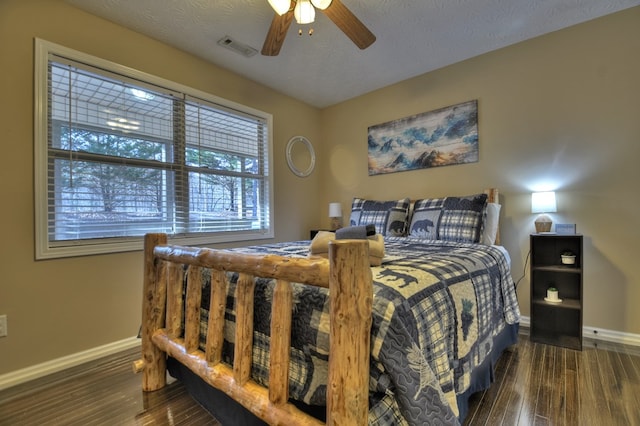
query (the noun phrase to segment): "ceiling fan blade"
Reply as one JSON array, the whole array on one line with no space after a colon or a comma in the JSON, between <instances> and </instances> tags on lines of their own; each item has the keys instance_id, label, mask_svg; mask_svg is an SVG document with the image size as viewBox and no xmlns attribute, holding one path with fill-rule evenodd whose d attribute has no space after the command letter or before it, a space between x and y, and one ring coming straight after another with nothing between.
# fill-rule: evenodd
<instances>
[{"instance_id":1,"label":"ceiling fan blade","mask_svg":"<svg viewBox=\"0 0 640 426\"><path fill-rule=\"evenodd\" d=\"M286 36L288 30L294 17L293 8L290 9L290 10L282 15L275 14L263 45L261 53L266 56L277 56L279 53Z\"/></svg>"},{"instance_id":2,"label":"ceiling fan blade","mask_svg":"<svg viewBox=\"0 0 640 426\"><path fill-rule=\"evenodd\" d=\"M361 49L365 49L375 42L376 38L374 34L339 0L333 0L329 6L322 11L329 19L333 21L335 25L339 28Z\"/></svg>"}]
</instances>

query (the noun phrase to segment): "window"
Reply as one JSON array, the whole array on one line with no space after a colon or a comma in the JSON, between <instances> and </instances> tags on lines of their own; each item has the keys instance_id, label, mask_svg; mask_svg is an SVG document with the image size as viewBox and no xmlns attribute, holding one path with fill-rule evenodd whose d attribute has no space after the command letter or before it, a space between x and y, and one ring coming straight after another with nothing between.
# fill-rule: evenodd
<instances>
[{"instance_id":1,"label":"window","mask_svg":"<svg viewBox=\"0 0 640 426\"><path fill-rule=\"evenodd\" d=\"M175 242L186 244L238 241L273 237L270 159L271 116L174 83L44 41L36 40L35 154L36 258L47 258L133 250L142 248L142 236L149 232L167 232Z\"/></svg>"}]
</instances>

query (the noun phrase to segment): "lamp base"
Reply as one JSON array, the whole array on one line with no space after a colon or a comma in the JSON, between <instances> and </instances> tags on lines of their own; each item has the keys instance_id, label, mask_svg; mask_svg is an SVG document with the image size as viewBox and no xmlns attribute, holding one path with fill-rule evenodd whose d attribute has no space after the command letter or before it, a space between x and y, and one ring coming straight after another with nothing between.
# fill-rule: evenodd
<instances>
[{"instance_id":1,"label":"lamp base","mask_svg":"<svg viewBox=\"0 0 640 426\"><path fill-rule=\"evenodd\" d=\"M331 217L330 220L330 227L332 231L334 231L343 227L342 218L343 217Z\"/></svg>"},{"instance_id":2,"label":"lamp base","mask_svg":"<svg viewBox=\"0 0 640 426\"><path fill-rule=\"evenodd\" d=\"M536 219L535 224L536 232L539 233L551 232L552 221L548 215L542 214Z\"/></svg>"}]
</instances>

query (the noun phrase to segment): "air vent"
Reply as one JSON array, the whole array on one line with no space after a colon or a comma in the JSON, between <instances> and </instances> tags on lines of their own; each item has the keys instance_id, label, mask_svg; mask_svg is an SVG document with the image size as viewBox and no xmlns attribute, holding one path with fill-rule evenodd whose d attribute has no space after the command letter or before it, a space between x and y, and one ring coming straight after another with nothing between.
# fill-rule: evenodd
<instances>
[{"instance_id":1,"label":"air vent","mask_svg":"<svg viewBox=\"0 0 640 426\"><path fill-rule=\"evenodd\" d=\"M242 55L246 57L250 57L255 55L258 51L250 46L239 42L235 40L228 36L225 36L219 40L218 40L217 44L230 50Z\"/></svg>"}]
</instances>

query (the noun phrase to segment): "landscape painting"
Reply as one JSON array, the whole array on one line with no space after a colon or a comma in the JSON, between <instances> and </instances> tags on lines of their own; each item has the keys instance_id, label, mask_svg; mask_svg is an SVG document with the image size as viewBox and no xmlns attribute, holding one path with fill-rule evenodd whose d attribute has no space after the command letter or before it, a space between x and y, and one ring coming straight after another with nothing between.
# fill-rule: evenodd
<instances>
[{"instance_id":1,"label":"landscape painting","mask_svg":"<svg viewBox=\"0 0 640 426\"><path fill-rule=\"evenodd\" d=\"M374 175L450 165L478 162L478 123L477 100L463 103L369 127L368 132L368 163L369 175Z\"/></svg>"}]
</instances>

